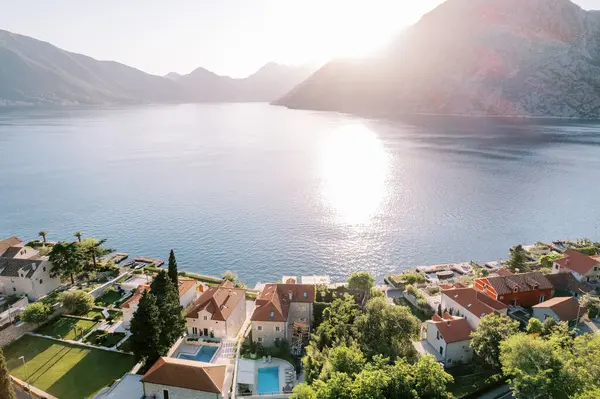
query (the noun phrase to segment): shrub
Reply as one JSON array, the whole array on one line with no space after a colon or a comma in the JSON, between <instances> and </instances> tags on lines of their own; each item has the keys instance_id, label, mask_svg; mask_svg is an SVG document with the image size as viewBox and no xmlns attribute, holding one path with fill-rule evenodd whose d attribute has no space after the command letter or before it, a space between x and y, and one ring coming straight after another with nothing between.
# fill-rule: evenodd
<instances>
[{"instance_id":1,"label":"shrub","mask_svg":"<svg viewBox=\"0 0 600 399\"><path fill-rule=\"evenodd\" d=\"M60 295L60 299L63 304L67 309L70 312L77 315L88 313L94 306L94 297L87 293L80 290L75 291L69 291L65 292Z\"/></svg>"},{"instance_id":2,"label":"shrub","mask_svg":"<svg viewBox=\"0 0 600 399\"><path fill-rule=\"evenodd\" d=\"M32 323L39 324L44 322L48 319L52 312L50 307L40 302L36 302L26 306L26 307L21 315L22 320L28 323Z\"/></svg>"},{"instance_id":3,"label":"shrub","mask_svg":"<svg viewBox=\"0 0 600 399\"><path fill-rule=\"evenodd\" d=\"M398 276L399 281L405 284L417 284L426 282L426 280L424 276L418 273L406 273Z\"/></svg>"}]
</instances>

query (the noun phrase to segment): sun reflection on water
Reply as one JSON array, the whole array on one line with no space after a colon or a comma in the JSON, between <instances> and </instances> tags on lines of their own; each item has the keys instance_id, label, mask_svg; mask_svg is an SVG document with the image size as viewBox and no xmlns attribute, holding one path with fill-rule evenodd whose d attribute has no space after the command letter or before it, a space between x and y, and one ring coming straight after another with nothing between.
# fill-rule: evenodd
<instances>
[{"instance_id":1,"label":"sun reflection on water","mask_svg":"<svg viewBox=\"0 0 600 399\"><path fill-rule=\"evenodd\" d=\"M386 182L389 171L389 157L381 141L374 132L361 123L344 126L330 133L323 144L321 150L322 175L324 183L323 190L323 197L326 203L333 208L340 223L352 225L368 224L377 213L382 202L386 195Z\"/></svg>"}]
</instances>

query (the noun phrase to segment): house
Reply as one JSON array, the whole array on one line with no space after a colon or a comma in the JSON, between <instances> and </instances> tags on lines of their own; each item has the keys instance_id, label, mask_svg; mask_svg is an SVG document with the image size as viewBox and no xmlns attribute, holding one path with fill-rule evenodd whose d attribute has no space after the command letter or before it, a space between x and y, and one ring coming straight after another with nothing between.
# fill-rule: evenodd
<instances>
[{"instance_id":1,"label":"house","mask_svg":"<svg viewBox=\"0 0 600 399\"><path fill-rule=\"evenodd\" d=\"M208 288L194 303L192 307L186 314L186 320L188 335L195 336L206 336L210 335L220 339L236 337L246 318L246 310L245 289L237 288L229 281L225 281L220 286Z\"/></svg>"},{"instance_id":2,"label":"house","mask_svg":"<svg viewBox=\"0 0 600 399\"><path fill-rule=\"evenodd\" d=\"M442 287L441 296L441 305L442 309L452 310L452 314L457 314L465 318L470 326L473 330L477 329L481 318L486 315L494 313L502 314L506 315L508 310L508 306L501 302L489 297L483 293L476 290L458 285L450 288L446 286Z\"/></svg>"},{"instance_id":3,"label":"house","mask_svg":"<svg viewBox=\"0 0 600 399\"><path fill-rule=\"evenodd\" d=\"M219 399L223 397L223 393L229 390L225 386L226 366L167 357L161 357L142 377L144 398L167 399L187 399L196 398L203 399L214 398Z\"/></svg>"},{"instance_id":4,"label":"house","mask_svg":"<svg viewBox=\"0 0 600 399\"><path fill-rule=\"evenodd\" d=\"M474 288L490 297L507 305L515 306L530 307L544 301L552 296L552 286L543 273L539 272L530 272L515 274L475 279Z\"/></svg>"},{"instance_id":5,"label":"house","mask_svg":"<svg viewBox=\"0 0 600 399\"><path fill-rule=\"evenodd\" d=\"M466 318L462 317L454 316L445 313L442 317L436 314L433 315L432 319L425 322L422 327L423 329L424 340L420 342L415 342L414 345L418 352L431 354L446 367L450 367L470 362L473 356L473 351L470 346L470 335L474 330L470 325Z\"/></svg>"},{"instance_id":6,"label":"house","mask_svg":"<svg viewBox=\"0 0 600 399\"><path fill-rule=\"evenodd\" d=\"M313 317L313 306L315 295L315 286L308 284L266 284L263 290L256 299L256 307L251 317L252 325L252 337L253 341L261 343L265 346L271 346L283 340L290 341L292 334L291 330L295 323L308 333Z\"/></svg>"},{"instance_id":7,"label":"house","mask_svg":"<svg viewBox=\"0 0 600 399\"><path fill-rule=\"evenodd\" d=\"M189 279L178 279L178 290L180 301L180 305L185 308L191 304L197 298L199 290L203 289L198 281ZM129 328L131 320L137 308L140 299L144 291L150 290L150 286L145 284L138 286L132 296L124 302L122 303L120 307L123 313L123 325L125 328Z\"/></svg>"},{"instance_id":8,"label":"house","mask_svg":"<svg viewBox=\"0 0 600 399\"><path fill-rule=\"evenodd\" d=\"M569 326L573 326L579 324L579 323L586 312L586 309L580 306L577 298L571 297L556 297L533 306L533 316L543 322L548 318L552 318L558 321L563 321L568 322Z\"/></svg>"},{"instance_id":9,"label":"house","mask_svg":"<svg viewBox=\"0 0 600 399\"><path fill-rule=\"evenodd\" d=\"M52 263L43 259L30 259L10 258L0 257L0 292L5 295L27 295L29 300L35 301L41 297L46 295L58 288L61 282L59 277L50 277L52 267Z\"/></svg>"},{"instance_id":10,"label":"house","mask_svg":"<svg viewBox=\"0 0 600 399\"><path fill-rule=\"evenodd\" d=\"M8 249L15 248L22 249L24 246L22 240L17 237L13 236L6 239L0 240L0 257L7 257L12 258L11 253L15 251L14 249L10 251ZM9 253L6 252L9 251Z\"/></svg>"},{"instance_id":11,"label":"house","mask_svg":"<svg viewBox=\"0 0 600 399\"><path fill-rule=\"evenodd\" d=\"M552 286L552 296L573 296L577 298L593 291L593 288L582 283L576 280L572 273L558 273L545 276Z\"/></svg>"},{"instance_id":12,"label":"house","mask_svg":"<svg viewBox=\"0 0 600 399\"><path fill-rule=\"evenodd\" d=\"M572 249L569 249L564 252L563 257L554 261L553 265L552 274L555 274L569 272L580 282L596 282L600 280L600 261L593 257L585 255Z\"/></svg>"}]
</instances>

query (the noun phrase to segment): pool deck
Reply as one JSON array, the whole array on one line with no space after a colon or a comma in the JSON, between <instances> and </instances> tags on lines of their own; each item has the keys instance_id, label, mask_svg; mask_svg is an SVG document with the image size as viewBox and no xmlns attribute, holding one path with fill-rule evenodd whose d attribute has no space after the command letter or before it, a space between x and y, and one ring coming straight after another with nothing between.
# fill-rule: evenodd
<instances>
[{"instance_id":1,"label":"pool deck","mask_svg":"<svg viewBox=\"0 0 600 399\"><path fill-rule=\"evenodd\" d=\"M281 397L281 395L285 395L282 388L289 384L286 381L286 369L293 368L293 365L286 361L282 359L276 358L272 358L272 362L266 362L261 359L256 360L246 359L242 359L246 362L254 362L254 395L258 395L258 368L271 368L278 367L279 375L279 385L280 393L273 393L274 397ZM291 383L292 388L298 383L295 375L294 379ZM261 394L261 397L270 396L270 395Z\"/></svg>"}]
</instances>

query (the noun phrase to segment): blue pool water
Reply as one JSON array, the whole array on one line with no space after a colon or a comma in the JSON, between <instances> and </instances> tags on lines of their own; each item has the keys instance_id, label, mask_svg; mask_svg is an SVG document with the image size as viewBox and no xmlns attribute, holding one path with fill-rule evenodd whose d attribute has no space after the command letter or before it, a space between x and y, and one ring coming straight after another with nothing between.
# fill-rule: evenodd
<instances>
[{"instance_id":1,"label":"blue pool water","mask_svg":"<svg viewBox=\"0 0 600 399\"><path fill-rule=\"evenodd\" d=\"M209 346L201 346L197 353L192 355L193 354L180 353L177 357L181 359L205 362L210 362L210 361L218 348Z\"/></svg>"},{"instance_id":2,"label":"blue pool water","mask_svg":"<svg viewBox=\"0 0 600 399\"><path fill-rule=\"evenodd\" d=\"M258 368L258 394L275 393L280 392L279 381L279 367L271 367L269 368Z\"/></svg>"}]
</instances>

